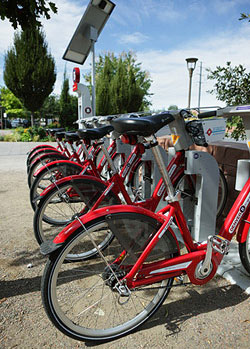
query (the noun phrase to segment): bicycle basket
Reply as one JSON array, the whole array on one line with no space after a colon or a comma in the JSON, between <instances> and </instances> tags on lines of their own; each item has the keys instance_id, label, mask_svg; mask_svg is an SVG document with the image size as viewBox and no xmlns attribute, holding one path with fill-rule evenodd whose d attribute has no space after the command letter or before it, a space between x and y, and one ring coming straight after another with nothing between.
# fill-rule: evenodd
<instances>
[{"instance_id":1,"label":"bicycle basket","mask_svg":"<svg viewBox=\"0 0 250 349\"><path fill-rule=\"evenodd\" d=\"M221 118L212 118L214 119L198 120L194 120L187 122L186 127L187 132L189 133L193 141L196 145L203 146L208 146L208 144L214 142L222 140L224 138L226 129L226 120Z\"/></svg>"},{"instance_id":2,"label":"bicycle basket","mask_svg":"<svg viewBox=\"0 0 250 349\"><path fill-rule=\"evenodd\" d=\"M150 217L135 213L121 213L117 214L113 214L106 217L106 220L110 229L121 245L127 252L126 262L136 262L139 257L149 242L158 230L160 225L155 220ZM146 262L156 261L156 260L169 258L178 252L176 242L170 232L166 231L162 238L158 242L147 258Z\"/></svg>"}]
</instances>

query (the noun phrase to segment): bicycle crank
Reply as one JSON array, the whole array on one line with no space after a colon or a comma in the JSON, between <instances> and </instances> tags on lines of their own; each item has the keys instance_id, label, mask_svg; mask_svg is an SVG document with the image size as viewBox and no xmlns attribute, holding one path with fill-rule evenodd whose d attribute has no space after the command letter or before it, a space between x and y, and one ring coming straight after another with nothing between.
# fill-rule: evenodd
<instances>
[{"instance_id":1,"label":"bicycle crank","mask_svg":"<svg viewBox=\"0 0 250 349\"><path fill-rule=\"evenodd\" d=\"M223 255L227 254L229 250L230 242L226 239L218 235L214 235L216 236L209 236L207 242L207 248L206 255L204 261L201 261L196 267L195 275L197 279L203 279L209 276L213 268L212 263L212 257L213 251L217 252Z\"/></svg>"}]
</instances>

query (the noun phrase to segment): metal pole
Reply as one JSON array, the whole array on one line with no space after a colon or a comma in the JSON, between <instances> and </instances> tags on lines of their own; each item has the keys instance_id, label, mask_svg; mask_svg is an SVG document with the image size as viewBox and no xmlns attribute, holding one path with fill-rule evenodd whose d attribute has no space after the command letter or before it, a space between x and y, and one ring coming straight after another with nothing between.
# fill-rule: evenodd
<instances>
[{"instance_id":1,"label":"metal pole","mask_svg":"<svg viewBox=\"0 0 250 349\"><path fill-rule=\"evenodd\" d=\"M3 122L3 117L2 106L0 106L1 112L1 129L5 128L4 127Z\"/></svg>"},{"instance_id":2,"label":"metal pole","mask_svg":"<svg viewBox=\"0 0 250 349\"><path fill-rule=\"evenodd\" d=\"M189 88L188 103L188 109L190 109L191 99L191 92L192 78L193 70L191 69L189 69Z\"/></svg>"},{"instance_id":3,"label":"metal pole","mask_svg":"<svg viewBox=\"0 0 250 349\"><path fill-rule=\"evenodd\" d=\"M200 73L199 84L199 88L198 103L198 109L200 113L200 107L201 93L201 87L202 73L202 62L200 62Z\"/></svg>"},{"instance_id":4,"label":"metal pole","mask_svg":"<svg viewBox=\"0 0 250 349\"><path fill-rule=\"evenodd\" d=\"M96 115L96 111L95 94L95 42L96 41L92 40L91 48L92 54L92 115L94 116Z\"/></svg>"}]
</instances>

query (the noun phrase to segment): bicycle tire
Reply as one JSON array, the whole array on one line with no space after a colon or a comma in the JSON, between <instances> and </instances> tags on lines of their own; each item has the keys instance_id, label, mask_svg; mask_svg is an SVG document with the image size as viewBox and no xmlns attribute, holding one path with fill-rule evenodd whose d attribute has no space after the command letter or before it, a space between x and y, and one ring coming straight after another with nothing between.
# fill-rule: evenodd
<instances>
[{"instance_id":1,"label":"bicycle tire","mask_svg":"<svg viewBox=\"0 0 250 349\"><path fill-rule=\"evenodd\" d=\"M114 288L107 264L103 261L102 257L89 259L79 263L65 263L69 254L79 245L80 249L88 247L91 242L91 237L95 237L95 232L108 229L105 217L100 218L86 223L84 228L77 229L60 249L51 254L42 277L41 289L43 305L50 320L64 334L77 340L100 342L110 340L126 335L135 330L149 319L159 308L165 300L169 293L173 282L173 277L162 281L159 288L151 288L147 285L139 290L134 289L122 305L119 301L119 295ZM123 249L115 237L112 242L102 253L106 262L114 267L113 260L119 256ZM146 221L153 231L158 222L150 217L143 215L139 220L135 217L135 213L131 213L130 226L133 230L136 219L138 224ZM131 262L125 258L124 264Z\"/></svg>"},{"instance_id":2,"label":"bicycle tire","mask_svg":"<svg viewBox=\"0 0 250 349\"><path fill-rule=\"evenodd\" d=\"M37 207L33 220L33 225L35 237L39 245L40 244L47 240L54 238L64 227L74 220L76 216L79 216L80 212L87 213L91 208L107 187L105 184L90 177L86 176L85 178L79 178L75 179L72 177L69 181L59 184L50 190L40 201ZM100 207L120 204L120 199L111 190L105 197L105 199L100 203ZM70 191L71 189L80 194L73 199L66 203L65 194Z\"/></svg>"},{"instance_id":3,"label":"bicycle tire","mask_svg":"<svg viewBox=\"0 0 250 349\"><path fill-rule=\"evenodd\" d=\"M54 146L45 144L40 144L34 147L28 152L27 153L27 161L29 157L36 151L42 148L46 148L48 147L52 149L58 149Z\"/></svg>"},{"instance_id":4,"label":"bicycle tire","mask_svg":"<svg viewBox=\"0 0 250 349\"><path fill-rule=\"evenodd\" d=\"M40 167L45 165L50 162L58 160L67 160L69 159L65 156L59 153L53 152L55 153L50 153L42 155L40 158L35 159L35 161L31 164L28 175L28 185L30 188L34 180L34 174Z\"/></svg>"},{"instance_id":5,"label":"bicycle tire","mask_svg":"<svg viewBox=\"0 0 250 349\"><path fill-rule=\"evenodd\" d=\"M76 175L80 173L83 169L81 165L77 163L68 162L62 161L64 162L58 161L58 163L50 164L41 171L35 178L31 185L30 190L30 202L33 209L35 211L37 207L37 203L36 198L40 195L42 191L57 180L71 175Z\"/></svg>"},{"instance_id":6,"label":"bicycle tire","mask_svg":"<svg viewBox=\"0 0 250 349\"><path fill-rule=\"evenodd\" d=\"M220 168L219 171L219 188L218 195L217 214L217 218L221 215L225 207L228 195L228 188L227 184L226 179L222 170ZM177 191L178 188L181 192L182 198L183 200L189 197L191 202L193 202L194 205L196 201L195 196L195 184L194 186L188 185L188 187L187 191L180 188L184 178L190 178L192 183L193 182L192 177L194 176L190 175L186 175L185 173L182 173L180 177L176 180L176 182L174 186ZM184 186L185 188L185 183Z\"/></svg>"},{"instance_id":7,"label":"bicycle tire","mask_svg":"<svg viewBox=\"0 0 250 349\"><path fill-rule=\"evenodd\" d=\"M145 194L142 189L142 183L146 181L147 181L152 184L151 174L151 162L149 161L138 161L136 165L131 169L131 174L130 172L128 182L127 184L130 190L130 192L133 198L134 199L139 198L137 199L145 200L146 199ZM144 178L142 174L143 172L142 167L145 166L146 172L146 174ZM151 190L151 196L152 194L152 188Z\"/></svg>"},{"instance_id":8,"label":"bicycle tire","mask_svg":"<svg viewBox=\"0 0 250 349\"><path fill-rule=\"evenodd\" d=\"M250 230L249 228L246 241L242 243L239 243L238 249L239 247L239 253L242 264L246 271L250 274Z\"/></svg>"},{"instance_id":9,"label":"bicycle tire","mask_svg":"<svg viewBox=\"0 0 250 349\"><path fill-rule=\"evenodd\" d=\"M40 147L34 151L30 154L28 156L26 161L27 169L27 173L29 170L29 168L31 164L35 159L35 158L40 156L45 153L53 152L57 152L62 153L59 150L54 147L46 146L42 146L44 147Z\"/></svg>"}]
</instances>

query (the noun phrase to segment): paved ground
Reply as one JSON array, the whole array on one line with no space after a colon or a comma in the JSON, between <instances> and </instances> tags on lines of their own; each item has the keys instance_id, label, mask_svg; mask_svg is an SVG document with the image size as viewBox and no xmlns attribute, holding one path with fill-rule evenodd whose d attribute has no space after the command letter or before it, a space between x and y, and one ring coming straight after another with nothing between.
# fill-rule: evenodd
<instances>
[{"instance_id":1,"label":"paved ground","mask_svg":"<svg viewBox=\"0 0 250 349\"><path fill-rule=\"evenodd\" d=\"M79 348L94 347L99 349L136 348L191 348L235 348L244 349L249 348L250 334L249 295L249 288L250 278L243 271L239 263L237 252L234 248L219 271L224 278L217 276L213 281L201 287L191 285L186 287L173 289L162 307L153 318L136 332L130 335L109 343L97 345L75 341L58 332L46 317L41 303L40 292L40 280L46 259L41 257L38 247L32 234L32 218L33 214L28 201L28 190L26 182L25 164L26 154L34 145L30 143L6 143L0 142L0 287L0 348Z\"/></svg>"}]
</instances>

